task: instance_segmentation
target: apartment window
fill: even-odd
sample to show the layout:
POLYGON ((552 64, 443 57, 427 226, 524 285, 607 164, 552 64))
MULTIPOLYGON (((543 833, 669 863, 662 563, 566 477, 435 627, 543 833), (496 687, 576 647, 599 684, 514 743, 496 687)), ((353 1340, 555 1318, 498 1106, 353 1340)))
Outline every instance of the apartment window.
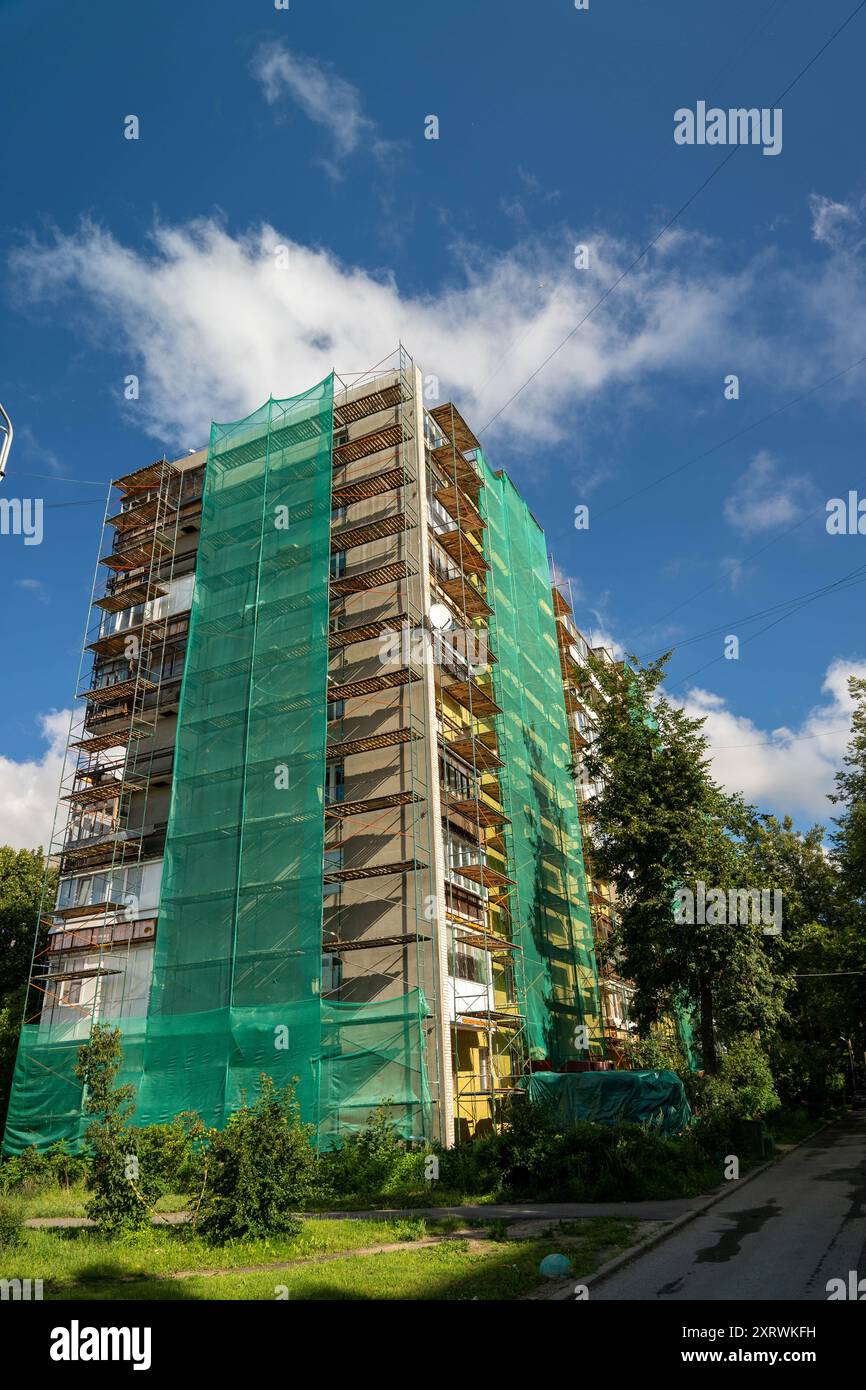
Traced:
POLYGON ((455 521, 435 497, 430 497, 429 502, 429 511, 434 527, 434 533, 454 530, 456 525, 455 521))
POLYGON ((423 431, 426 444, 432 449, 440 447, 444 442, 444 436, 435 424, 431 417, 425 412, 423 419, 423 431))
POLYGON ((325 952, 322 958, 322 994, 325 995, 339 991, 342 985, 343 977, 343 963, 340 956, 325 952))
POLYGON ((344 764, 337 762, 327 764, 325 786, 325 805, 343 801, 345 786, 344 764))
POLYGON ((130 663, 124 659, 120 659, 100 664, 98 668, 94 668, 92 680, 94 688, 103 688, 125 680, 130 676, 130 663))
POLYGON ((328 701, 327 706, 327 719, 329 722, 343 717, 345 709, 345 701, 342 699, 336 700, 328 701))
POLYGON ((107 901, 123 905, 130 896, 140 900, 142 890, 143 868, 140 864, 116 869, 110 874, 104 873, 82 875, 61 879, 57 899, 57 908, 90 906, 107 901))
POLYGON ((452 829, 448 839, 448 848, 449 864, 452 869, 459 870, 460 867, 472 865, 484 862, 484 856, 475 842, 459 836, 452 829))
POLYGON ((437 576, 446 579, 458 577, 461 572, 443 549, 434 541, 431 550, 431 557, 437 576))
POLYGON ((471 781, 469 776, 460 770, 440 754, 439 764, 440 768, 440 779, 443 785, 447 788, 453 799, 471 799, 471 781))
POLYGON ((159 678, 165 681, 180 676, 182 672, 185 658, 185 649, 168 654, 163 661, 161 669, 159 673, 159 678))
MULTIPOLYGON (((324 849, 323 868, 325 874, 341 871, 343 867, 343 847, 329 848, 324 849)), ((325 897, 339 893, 341 886, 340 882, 332 883, 325 882, 323 892, 325 897)))
POLYGON ((153 958, 153 945, 139 945, 124 953, 117 973, 103 978, 100 987, 97 1013, 99 1017, 117 1019, 128 1017, 142 1017, 147 1013, 153 958))
POLYGON ((338 578, 344 575, 346 570, 346 551, 340 551, 331 554, 330 561, 330 574, 331 578, 338 578))
POLYGON ((452 932, 449 965, 449 973, 454 977, 487 986, 491 984, 491 966, 489 953, 480 948, 471 946, 457 940, 452 932))
POLYGON ((116 616, 115 631, 122 631, 128 628, 137 626, 143 620, 144 614, 144 604, 139 604, 127 609, 123 610, 116 616))

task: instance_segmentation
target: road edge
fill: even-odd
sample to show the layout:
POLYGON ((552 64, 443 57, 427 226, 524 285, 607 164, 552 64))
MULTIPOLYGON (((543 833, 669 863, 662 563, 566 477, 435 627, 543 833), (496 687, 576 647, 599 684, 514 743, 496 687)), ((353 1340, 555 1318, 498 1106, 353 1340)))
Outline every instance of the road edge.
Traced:
MULTIPOLYGON (((655 1231, 621 1253, 613 1257, 598 1269, 582 1280, 569 1280, 567 1285, 559 1286, 546 1295, 537 1293, 531 1297, 548 1301, 579 1301, 574 1299, 574 1287, 585 1288, 590 1296, 593 1289, 653 1248, 661 1244, 733 1192, 730 1183, 726 1182, 712 1192, 702 1204, 670 1222, 664 1229, 655 1231)), ((782 1162, 801 1147, 837 1122, 842 1117, 838 1116, 822 1124, 818 1128, 766 1162, 760 1164, 739 1181, 739 1186, 745 1186, 775 1165, 782 1162)))

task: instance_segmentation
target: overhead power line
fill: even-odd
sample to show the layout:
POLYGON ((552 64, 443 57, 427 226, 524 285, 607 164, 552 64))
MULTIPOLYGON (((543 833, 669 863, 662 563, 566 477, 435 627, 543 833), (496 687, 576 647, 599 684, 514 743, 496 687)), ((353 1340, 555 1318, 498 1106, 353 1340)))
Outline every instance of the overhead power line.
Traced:
MULTIPOLYGON (((591 306, 578 322, 516 390, 478 433, 484 434, 571 340, 598 309, 641 262, 729 163, 741 146, 733 145, 725 156, 591 306)), ((772 102, 775 107, 783 100, 866 5, 866 0, 861 1, 772 102)))
MULTIPOLYGON (((830 592, 846 585, 847 581, 859 575, 866 569, 866 565, 861 565, 828 586, 806 598, 792 607, 788 611, 745 639, 741 645, 746 645, 775 626, 801 611, 804 607, 830 592)), ((723 654, 706 663, 688 675, 674 682, 668 689, 674 689, 688 681, 725 658, 723 654)))
POLYGON ((597 519, 638 497, 697 463, 705 459, 734 441, 826 387, 834 383, 866 362, 866 353, 849 365, 742 427, 722 440, 663 474, 659 475, 648 483, 612 503, 601 511, 595 513, 597 519))

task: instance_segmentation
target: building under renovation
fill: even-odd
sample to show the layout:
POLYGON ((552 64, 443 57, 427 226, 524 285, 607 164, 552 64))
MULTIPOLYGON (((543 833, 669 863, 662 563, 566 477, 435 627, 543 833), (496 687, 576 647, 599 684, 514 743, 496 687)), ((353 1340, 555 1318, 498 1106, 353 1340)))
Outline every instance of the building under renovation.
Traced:
POLYGON ((420 371, 402 348, 387 369, 348 384, 335 374, 293 399, 271 399, 245 420, 213 425, 208 451, 149 465, 114 480, 105 520, 51 852, 60 888, 44 905, 5 1138, 6 1152, 80 1138, 87 1123, 72 1067, 94 1020, 111 1021, 124 1035, 124 1079, 136 1086, 136 1124, 164 1122, 189 1109, 219 1127, 266 1072, 280 1084, 295 1079, 302 1113, 327 1148, 383 1105, 404 1137, 450 1143, 491 1127, 530 1071, 605 1068, 620 1061, 624 995, 595 945, 611 905, 603 887, 587 879, 574 767, 585 732, 571 679, 576 634, 564 594, 552 588, 544 534, 506 474, 492 470, 471 428, 452 404, 425 405, 420 371))

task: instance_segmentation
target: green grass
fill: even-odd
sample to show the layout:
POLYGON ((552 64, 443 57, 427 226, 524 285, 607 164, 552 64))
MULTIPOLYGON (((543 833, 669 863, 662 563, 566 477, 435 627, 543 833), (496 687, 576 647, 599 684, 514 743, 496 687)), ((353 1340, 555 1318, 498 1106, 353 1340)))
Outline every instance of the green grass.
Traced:
MULTIPOLYGON (((19 1203, 25 1219, 44 1217, 84 1217, 89 1195, 82 1181, 64 1189, 57 1184, 42 1191, 28 1192, 18 1188, 9 1190, 8 1198, 19 1203)), ((188 1206, 189 1198, 178 1194, 171 1194, 159 1199, 156 1205, 158 1210, 166 1212, 184 1210, 188 1206)))
POLYGON ((797 1144, 840 1115, 842 1110, 830 1110, 823 1117, 811 1115, 805 1107, 799 1110, 783 1110, 771 1115, 765 1123, 765 1127, 778 1144, 797 1144))
POLYGON ((215 1249, 184 1228, 156 1228, 122 1240, 107 1241, 92 1229, 27 1229, 17 1249, 0 1253, 0 1278, 42 1278, 47 1300, 276 1299, 278 1286, 292 1299, 509 1299, 527 1294, 539 1283, 538 1264, 545 1254, 565 1249, 574 1263, 576 1279, 593 1271, 603 1256, 632 1242, 635 1223, 595 1217, 580 1226, 576 1237, 485 1242, 477 1248, 458 1238, 439 1245, 379 1255, 352 1255, 353 1249, 420 1238, 429 1233, 424 1221, 307 1221, 298 1237, 238 1242, 215 1249), (296 1260, 345 1251, 346 1255, 326 1263, 250 1273, 230 1272, 240 1266, 296 1260), (229 1272, 172 1280, 170 1274, 211 1268, 229 1272))

